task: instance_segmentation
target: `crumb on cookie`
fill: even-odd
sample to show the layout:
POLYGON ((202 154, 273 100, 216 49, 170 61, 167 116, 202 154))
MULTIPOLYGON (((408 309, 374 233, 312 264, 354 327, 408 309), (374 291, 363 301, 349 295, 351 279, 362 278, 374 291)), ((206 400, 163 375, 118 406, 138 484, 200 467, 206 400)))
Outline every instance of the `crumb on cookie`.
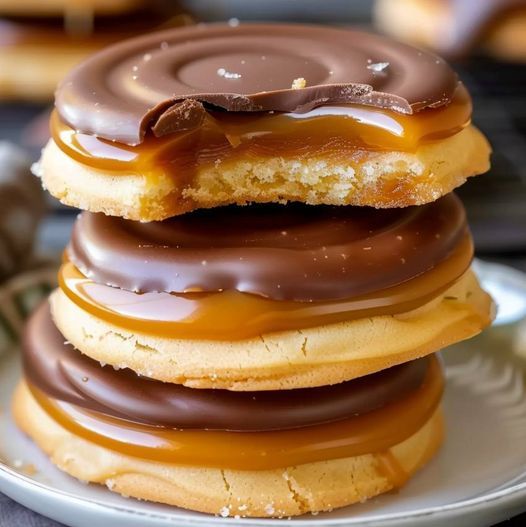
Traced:
POLYGON ((306 79, 302 77, 301 77, 293 80, 291 87, 293 89, 301 89, 306 87, 307 83, 306 84, 306 79))

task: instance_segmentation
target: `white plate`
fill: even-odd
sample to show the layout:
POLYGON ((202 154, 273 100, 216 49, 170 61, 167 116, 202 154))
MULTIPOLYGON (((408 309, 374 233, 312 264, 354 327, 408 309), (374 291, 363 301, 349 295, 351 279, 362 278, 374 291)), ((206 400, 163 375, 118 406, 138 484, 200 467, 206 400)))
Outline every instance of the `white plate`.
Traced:
POLYGON ((526 391, 524 387, 524 361, 512 353, 512 341, 517 324, 510 322, 525 314, 521 308, 526 305, 526 276, 501 266, 479 263, 478 268, 486 286, 506 303, 499 325, 473 340, 453 347, 444 353, 448 381, 444 401, 448 429, 447 440, 439 455, 400 491, 382 496, 365 503, 323 514, 305 516, 288 520, 239 519, 216 517, 120 497, 100 486, 84 484, 60 472, 13 424, 9 410, 11 391, 19 376, 18 358, 15 350, 0 358, 0 490, 27 507, 72 527, 91 527, 95 524, 114 527, 156 527, 168 525, 182 527, 266 526, 286 524, 295 527, 350 526, 437 526, 449 521, 452 525, 484 527, 526 510, 526 391))

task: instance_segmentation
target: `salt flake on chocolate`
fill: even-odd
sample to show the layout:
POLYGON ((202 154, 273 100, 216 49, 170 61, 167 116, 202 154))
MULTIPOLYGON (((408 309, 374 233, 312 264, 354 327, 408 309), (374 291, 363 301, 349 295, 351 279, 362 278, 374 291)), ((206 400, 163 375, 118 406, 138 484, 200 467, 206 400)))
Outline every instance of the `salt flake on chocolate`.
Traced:
POLYGON ((227 71, 225 68, 219 68, 217 71, 217 75, 228 79, 239 79, 243 76, 242 75, 238 73, 232 72, 227 71))
POLYGON ((389 62, 380 62, 378 63, 372 63, 367 65, 367 69, 371 70, 375 72, 382 72, 390 66, 389 62))

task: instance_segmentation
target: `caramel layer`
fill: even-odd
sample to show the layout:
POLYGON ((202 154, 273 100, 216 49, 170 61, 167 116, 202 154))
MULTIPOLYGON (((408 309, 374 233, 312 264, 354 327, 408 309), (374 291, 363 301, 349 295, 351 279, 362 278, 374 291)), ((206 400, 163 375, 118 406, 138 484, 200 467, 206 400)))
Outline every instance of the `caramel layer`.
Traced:
POLYGON ((149 293, 139 294, 96 283, 82 275, 71 262, 64 262, 59 272, 59 285, 63 292, 79 307, 98 318, 115 325, 137 332, 172 338, 191 339, 231 340, 247 338, 272 332, 307 328, 361 318, 406 312, 419 307, 434 299, 452 285, 469 267, 473 252, 471 237, 467 235, 448 258, 429 271, 397 286, 344 300, 320 302, 304 302, 278 301, 235 291, 226 291, 218 293, 189 293, 185 294, 149 293))
POLYGON ((208 112, 201 126, 193 130, 177 132, 163 137, 146 136, 143 143, 136 146, 121 144, 76 131, 62 121, 56 111, 51 118, 52 137, 61 150, 77 161, 97 169, 119 173, 144 175, 154 179, 167 174, 183 182, 189 181, 199 169, 217 163, 233 163, 246 159, 276 157, 302 159, 315 155, 331 163, 344 162, 362 150, 385 150, 414 151, 419 145, 453 135, 469 124, 471 115, 471 101, 465 88, 460 84, 449 106, 424 110, 414 115, 406 115, 379 108, 354 104, 321 107, 302 114, 278 113, 208 112))
POLYGON ((423 383, 420 388, 380 409, 343 421, 294 430, 263 432, 232 432, 177 430, 144 425, 91 412, 72 405, 49 398, 33 386, 29 385, 33 394, 40 405, 54 420, 71 433, 104 447, 128 455, 155 461, 185 465, 246 470, 264 470, 384 451, 410 437, 426 423, 439 405, 443 389, 444 380, 438 360, 433 359, 423 383))

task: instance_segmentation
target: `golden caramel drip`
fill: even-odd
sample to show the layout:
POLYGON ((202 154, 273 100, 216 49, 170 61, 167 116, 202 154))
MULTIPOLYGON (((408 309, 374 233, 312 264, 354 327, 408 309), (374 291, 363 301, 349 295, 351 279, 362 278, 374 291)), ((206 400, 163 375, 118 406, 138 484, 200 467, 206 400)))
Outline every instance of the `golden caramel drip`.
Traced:
POLYGON ((471 115, 471 102, 465 87, 459 86, 449 106, 423 110, 411 116, 375 107, 352 104, 336 106, 322 106, 304 114, 209 111, 203 125, 194 130, 174 133, 160 138, 149 136, 139 146, 129 146, 75 131, 62 121, 55 110, 51 119, 51 130, 54 141, 65 154, 79 162, 101 170, 146 176, 152 178, 167 173, 183 181, 193 176, 198 169, 218 162, 225 163, 260 157, 306 158, 315 155, 328 160, 346 162, 360 150, 389 150, 414 151, 419 145, 453 135, 469 124, 471 115))
POLYGON ((38 403, 57 423, 75 435, 109 449, 131 456, 160 462, 184 465, 245 470, 264 470, 384 451, 412 436, 429 420, 438 406, 442 395, 444 380, 438 360, 433 358, 424 381, 420 388, 380 409, 342 421, 293 430, 264 432, 224 432, 201 430, 176 430, 139 424, 81 409, 73 405, 49 398, 33 386, 29 386, 38 403))
POLYGON ((397 286, 350 299, 321 302, 307 302, 277 301, 237 291, 226 291, 218 293, 188 293, 184 294, 154 293, 139 294, 96 283, 82 274, 71 262, 65 261, 59 272, 59 286, 69 299, 85 311, 104 321, 135 332, 165 337, 187 339, 236 340, 277 331, 300 329, 368 317, 406 312, 419 307, 432 300, 452 285, 469 267, 473 253, 471 237, 467 235, 449 257, 431 270, 397 286))
POLYGON ((384 475, 392 484, 394 488, 401 488, 408 480, 410 476, 407 471, 403 468, 401 464, 390 450, 387 450, 379 454, 380 469, 384 475))

